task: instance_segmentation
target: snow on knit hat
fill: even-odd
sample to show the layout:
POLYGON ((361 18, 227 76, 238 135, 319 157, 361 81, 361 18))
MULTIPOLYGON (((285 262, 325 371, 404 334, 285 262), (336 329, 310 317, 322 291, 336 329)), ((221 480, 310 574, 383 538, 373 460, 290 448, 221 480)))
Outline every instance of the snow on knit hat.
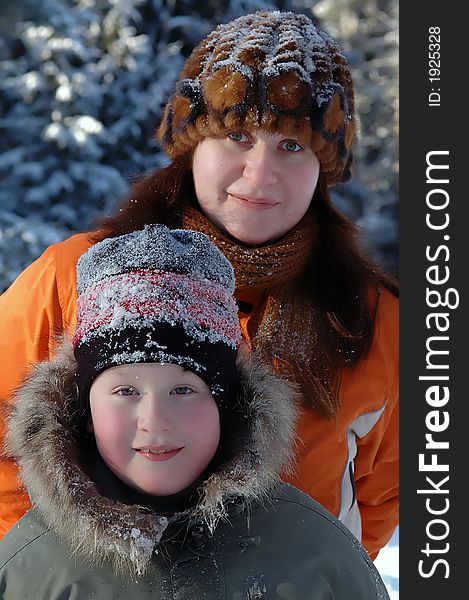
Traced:
POLYGON ((303 14, 276 11, 270 12, 260 11, 219 26, 197 45, 185 63, 174 92, 169 98, 156 136, 166 153, 173 159, 190 151, 205 137, 213 137, 230 131, 249 130, 260 127, 270 131, 296 135, 301 142, 310 145, 319 160, 325 180, 329 185, 349 179, 356 125, 353 86, 350 69, 337 43, 303 14))
POLYGON ((78 317, 73 346, 78 365, 76 377, 80 398, 86 400, 92 382, 102 371, 115 365, 153 362, 177 364, 192 370, 206 382, 216 398, 229 398, 237 382, 236 358, 241 336, 234 295, 234 269, 218 248, 202 233, 186 230, 171 230, 162 225, 153 225, 141 230, 99 242, 82 255, 77 264, 78 317))

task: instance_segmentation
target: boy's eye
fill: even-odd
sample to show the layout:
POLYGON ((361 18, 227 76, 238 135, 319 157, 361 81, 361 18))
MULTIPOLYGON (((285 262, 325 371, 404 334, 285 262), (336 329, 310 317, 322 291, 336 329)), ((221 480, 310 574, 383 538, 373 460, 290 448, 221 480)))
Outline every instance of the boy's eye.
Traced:
POLYGON ((186 394, 194 393, 194 389, 193 389, 188 386, 176 386, 172 391, 172 393, 179 395, 186 394))
POLYGON ((232 140, 236 142, 244 142, 248 141, 248 139, 247 135, 241 132, 230 132, 227 137, 232 140))
POLYGON ((136 389, 132 387, 128 386, 122 386, 118 388, 117 388, 114 393, 124 396, 130 396, 138 393, 136 389))
POLYGON ((289 152, 295 153, 301 150, 302 150, 302 148, 296 141, 292 140, 285 140, 281 145, 283 148, 289 152))

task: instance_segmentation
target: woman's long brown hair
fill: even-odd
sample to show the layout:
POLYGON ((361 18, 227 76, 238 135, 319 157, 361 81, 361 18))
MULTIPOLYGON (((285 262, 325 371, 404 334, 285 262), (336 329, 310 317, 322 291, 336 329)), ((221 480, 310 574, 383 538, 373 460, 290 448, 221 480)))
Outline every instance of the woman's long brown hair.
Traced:
MULTIPOLYGON (((374 324, 381 286, 398 296, 398 283, 392 276, 388 275, 362 253, 358 241, 359 228, 336 209, 331 199, 326 185, 320 176, 311 207, 316 216, 318 237, 313 258, 302 279, 305 292, 316 308, 315 312, 318 349, 324 359, 318 362, 318 372, 312 375, 317 382, 331 381, 329 389, 323 392, 329 396, 319 400, 314 404, 325 417, 333 417, 335 410, 331 410, 331 392, 336 400, 332 406, 338 407, 338 385, 343 368, 355 365, 368 354, 372 343, 374 324)), ((135 183, 116 214, 99 221, 98 228, 91 236, 95 242, 141 229, 147 224, 160 223, 172 228, 181 227, 183 208, 188 205, 197 206, 189 155, 174 161, 166 167, 153 172, 135 183)), ((295 379, 301 381, 301 373, 296 373, 295 379)))

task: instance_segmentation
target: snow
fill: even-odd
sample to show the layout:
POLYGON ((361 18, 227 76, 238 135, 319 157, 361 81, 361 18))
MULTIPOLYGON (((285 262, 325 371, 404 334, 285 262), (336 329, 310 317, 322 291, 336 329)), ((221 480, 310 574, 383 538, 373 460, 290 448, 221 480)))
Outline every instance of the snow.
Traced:
MULTIPOLYGON (((314 85, 310 75, 317 71, 317 64, 324 63, 330 63, 328 52, 321 52, 326 46, 325 36, 318 34, 317 29, 305 20, 301 21, 297 14, 275 12, 270 16, 270 21, 260 26, 256 18, 252 19, 255 29, 251 31, 251 26, 245 26, 243 16, 241 21, 236 20, 227 25, 220 26, 212 35, 211 39, 224 39, 230 42, 232 50, 232 57, 219 60, 215 55, 215 62, 209 65, 209 69, 214 72, 219 69, 228 65, 241 72, 247 77, 251 79, 253 75, 251 70, 240 57, 245 56, 247 50, 251 52, 258 50, 264 57, 262 75, 267 78, 278 76, 284 70, 296 70, 309 85, 314 85), (275 27, 281 19, 283 28, 277 39, 271 35, 271 27, 275 27)), ((327 37, 327 45, 336 47, 335 43, 327 37)), ((221 56, 225 57, 225 46, 222 47, 221 56)))
POLYGON ((390 541, 380 552, 375 562, 375 565, 380 573, 388 590, 391 600, 397 600, 399 597, 399 527, 397 527, 390 541))
MULTIPOLYGON (((218 248, 202 233, 180 229, 170 230, 162 225, 149 225, 142 229, 117 238, 108 238, 91 247, 79 260, 77 270, 77 283, 79 293, 90 286, 112 276, 137 269, 148 269, 190 274, 191 276, 206 279, 226 288, 231 295, 235 288, 233 267, 218 248)), ((225 299, 222 295, 221 299, 224 303, 225 299)))

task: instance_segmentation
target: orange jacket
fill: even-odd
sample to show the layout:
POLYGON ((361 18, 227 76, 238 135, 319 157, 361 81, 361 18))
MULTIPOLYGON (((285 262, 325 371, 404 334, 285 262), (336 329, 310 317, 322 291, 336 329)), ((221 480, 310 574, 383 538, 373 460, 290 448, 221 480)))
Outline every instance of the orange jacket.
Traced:
MULTIPOLYGON (((388 542, 398 522, 398 300, 386 290, 382 290, 378 310, 374 340, 369 356, 356 367, 344 373, 341 388, 341 408, 334 423, 320 417, 310 408, 304 408, 298 431, 300 442, 298 446, 299 461, 295 477, 286 479, 316 499, 344 522, 361 539, 372 557, 388 542)), ((30 365, 50 356, 56 339, 63 329, 73 332, 76 322, 76 284, 75 267, 78 258, 91 244, 85 234, 79 234, 47 249, 42 256, 26 269, 0 298, 0 398, 8 400, 27 372, 30 365)), ((27 496, 19 491, 16 465, 6 459, 0 465, 0 535, 10 528, 30 506, 27 496)), ((261 292, 236 292, 237 299, 255 304, 261 300, 261 292)), ((249 315, 240 311, 240 319, 244 337, 249 341, 252 325, 249 315)))

